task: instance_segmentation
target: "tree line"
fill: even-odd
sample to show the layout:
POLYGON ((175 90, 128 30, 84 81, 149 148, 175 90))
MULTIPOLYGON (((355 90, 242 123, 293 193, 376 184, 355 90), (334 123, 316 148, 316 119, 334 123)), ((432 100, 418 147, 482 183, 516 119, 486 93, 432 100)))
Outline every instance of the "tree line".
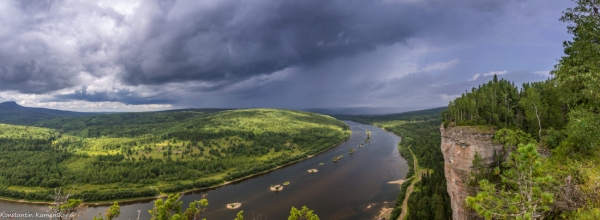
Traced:
POLYGON ((341 118, 374 125, 394 133, 402 138, 398 148, 401 155, 407 162, 409 167, 405 182, 401 185, 401 191, 397 197, 394 209, 392 211, 390 219, 395 219, 399 217, 402 211, 402 204, 407 192, 407 188, 417 179, 415 175, 419 175, 414 169, 413 152, 417 159, 420 167, 428 170, 415 185, 414 192, 409 196, 408 205, 408 219, 451 219, 452 213, 449 196, 447 192, 444 170, 444 159, 440 149, 441 139, 439 128, 442 122, 441 112, 447 109, 445 108, 434 109, 396 114, 373 116, 342 116, 341 118))
MULTIPOLYGON (((485 125, 495 129, 494 140, 504 145, 500 162, 488 167, 478 167, 472 177, 477 183, 477 192, 466 200, 468 206, 484 218, 491 219, 600 219, 600 197, 597 193, 600 189, 595 179, 599 177, 600 170, 595 165, 599 162, 600 137, 597 133, 600 123, 600 52, 598 48, 600 36, 600 16, 597 2, 588 0, 575 0, 575 7, 566 9, 560 19, 568 24, 568 33, 572 34, 573 38, 563 43, 565 55, 561 58, 550 73, 552 77, 542 82, 525 83, 520 88, 506 80, 497 78, 476 88, 449 103, 448 110, 442 113, 445 126, 485 125)), ((474 164, 480 164, 480 159, 475 158, 474 164)))
POLYGON ((265 171, 306 157, 334 146, 349 137, 350 129, 346 124, 330 117, 312 113, 283 110, 257 109, 205 113, 196 111, 116 114, 73 118, 61 118, 38 122, 38 127, 0 124, 0 180, 0 196, 17 199, 48 200, 46 190, 22 190, 40 187, 47 189, 60 187, 77 186, 75 196, 90 201, 98 201, 153 196, 161 192, 174 192, 210 186, 265 171), (102 185, 104 189, 91 192, 88 187, 102 185), (131 189, 131 194, 120 190, 131 189))

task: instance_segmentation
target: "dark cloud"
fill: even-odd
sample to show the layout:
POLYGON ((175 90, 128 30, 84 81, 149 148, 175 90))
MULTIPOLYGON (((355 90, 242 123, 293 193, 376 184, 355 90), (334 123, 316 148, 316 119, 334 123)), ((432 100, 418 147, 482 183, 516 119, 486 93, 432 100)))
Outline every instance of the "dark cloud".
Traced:
POLYGON ((50 95, 44 100, 57 101, 119 102, 126 104, 170 104, 188 107, 293 107, 399 106, 406 105, 434 106, 446 103, 448 98, 487 80, 484 76, 471 80, 475 74, 504 70, 517 81, 540 80, 541 76, 532 72, 549 70, 561 53, 560 42, 565 41, 563 26, 557 28, 559 13, 568 5, 559 1, 533 0, 462 0, 456 1, 434 0, 327 0, 264 0, 248 1, 230 0, 208 1, 182 0, 151 0, 136 2, 106 0, 86 2, 22 0, 0 2, 0 99, 5 91, 21 94, 50 95), (437 63, 453 63, 448 66, 426 67, 437 63))
POLYGON ((13 90, 25 93, 41 94, 80 85, 84 82, 77 78, 84 72, 90 75, 101 75, 105 73, 101 69, 112 65, 113 60, 106 56, 114 47, 109 35, 103 36, 102 31, 92 22, 104 19, 117 22, 119 15, 112 10, 88 3, 83 3, 56 1, 41 1, 29 0, 27 1, 8 1, 2 2, 0 20, 0 91, 13 90), (105 57, 99 59, 98 55, 105 57))
MULTIPOLYGON (((465 22, 453 19, 466 10, 483 10, 489 14, 501 9, 501 1, 491 1, 484 3, 477 1, 467 1, 457 5, 438 1, 427 4, 408 4, 380 1, 341 1, 291 0, 289 1, 258 1, 254 2, 220 1, 208 11, 202 2, 192 1, 159 10, 145 18, 152 21, 149 25, 136 30, 131 40, 142 39, 133 45, 126 45, 120 59, 126 71, 122 79, 131 84, 161 84, 167 82, 194 80, 217 82, 222 81, 245 79, 253 75, 269 73, 297 65, 316 65, 336 58, 351 56, 376 49, 377 47, 405 41, 419 34, 434 33, 436 29, 457 27, 457 23, 465 22), (181 7, 191 8, 186 10, 181 7)), ((493 14, 481 15, 485 17, 493 17, 493 14)))
POLYGON ((92 102, 119 102, 127 104, 139 105, 142 104, 172 104, 176 102, 175 97, 168 98, 159 96, 149 97, 141 97, 136 93, 130 90, 126 89, 122 89, 117 91, 111 92, 100 92, 88 93, 85 87, 80 90, 75 91, 74 93, 68 94, 55 95, 53 100, 49 101, 59 101, 78 100, 82 100, 92 102))
MULTIPOLYGON (((3 90, 15 90, 26 93, 44 93, 44 92, 57 90, 74 85, 69 82, 70 77, 64 71, 69 71, 67 66, 49 65, 43 61, 35 60, 28 60, 30 61, 10 63, 0 66, 0 87, 3 90)), ((1 60, 0 63, 4 63, 1 60)))

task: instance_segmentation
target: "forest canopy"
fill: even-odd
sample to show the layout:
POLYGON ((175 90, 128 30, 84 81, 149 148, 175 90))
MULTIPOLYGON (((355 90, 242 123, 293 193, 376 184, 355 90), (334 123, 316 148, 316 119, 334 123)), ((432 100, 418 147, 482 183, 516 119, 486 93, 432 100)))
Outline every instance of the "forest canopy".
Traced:
POLYGON ((409 166, 409 170, 401 187, 401 191, 397 197, 394 209, 392 210, 390 219, 397 219, 402 212, 406 213, 406 219, 433 219, 437 220, 450 219, 452 214, 450 203, 450 198, 447 191, 444 170, 444 159, 440 149, 441 139, 439 128, 442 121, 441 114, 446 108, 439 108, 394 114, 370 116, 335 116, 338 118, 343 118, 380 127, 397 135, 402 138, 398 148, 401 155, 407 162, 409 166), (403 210, 402 205, 405 199, 407 200, 407 210, 403 210), (413 185, 414 190, 411 194, 408 189, 410 185, 413 185), (416 163, 417 170, 414 169, 416 163))
POLYGON ((75 197, 89 202, 153 196, 163 193, 177 192, 211 186, 268 170, 298 160, 330 148, 350 137, 350 129, 346 124, 329 116, 298 111, 267 109, 246 109, 219 111, 194 111, 188 110, 139 113, 108 114, 84 117, 57 118, 39 122, 33 126, 0 124, 0 183, 0 196, 17 199, 38 200, 50 200, 48 190, 59 187, 66 188, 74 187, 75 197))
POLYGON ((600 219, 600 205, 600 186, 597 181, 600 176, 600 169, 597 165, 600 161, 600 135, 596 132, 600 126, 600 24, 599 5, 593 0, 575 0, 576 6, 565 10, 561 20, 568 23, 568 33, 574 35, 572 39, 563 43, 565 55, 561 58, 550 73, 552 77, 542 82, 525 83, 519 87, 507 80, 497 78, 476 88, 449 103, 448 110, 442 113, 445 126, 478 125, 492 126, 497 129, 496 139, 517 136, 529 138, 507 138, 514 140, 534 140, 523 142, 504 143, 508 160, 501 165, 485 172, 491 175, 479 182, 480 191, 469 199, 469 206, 486 218, 506 218, 529 219, 555 218, 566 219, 600 219), (522 177, 536 179, 533 181, 524 181, 522 177), (520 172, 527 175, 513 175, 520 172), (529 186, 528 190, 523 190, 524 186, 529 186), (510 204, 522 204, 518 207, 510 204))

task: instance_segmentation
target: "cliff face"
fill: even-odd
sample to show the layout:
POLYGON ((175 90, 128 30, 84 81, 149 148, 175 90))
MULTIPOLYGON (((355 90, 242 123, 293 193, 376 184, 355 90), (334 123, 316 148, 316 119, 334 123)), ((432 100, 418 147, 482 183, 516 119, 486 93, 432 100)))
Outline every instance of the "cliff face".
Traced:
POLYGON ((446 129, 441 125, 441 149, 444 156, 445 164, 445 174, 447 182, 447 188, 451 201, 451 206, 453 213, 453 219, 457 220, 472 219, 476 218, 466 207, 466 198, 473 189, 469 189, 468 182, 472 168, 472 164, 476 151, 484 161, 489 164, 493 163, 494 150, 499 152, 502 148, 502 144, 493 144, 492 139, 493 131, 487 131, 471 127, 449 127, 446 129))

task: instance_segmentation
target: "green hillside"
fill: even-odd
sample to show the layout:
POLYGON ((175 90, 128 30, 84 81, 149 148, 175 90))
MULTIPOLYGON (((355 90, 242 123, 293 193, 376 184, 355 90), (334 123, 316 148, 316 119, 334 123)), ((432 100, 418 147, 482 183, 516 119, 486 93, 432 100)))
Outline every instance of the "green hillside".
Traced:
POLYGON ((58 118, 37 123, 36 127, 0 124, 0 168, 0 196, 17 199, 38 200, 49 200, 47 190, 58 187, 69 188, 74 187, 77 196, 87 201, 100 201, 153 196, 163 193, 175 192, 215 185, 265 171, 301 159, 334 146, 350 137, 350 129, 346 124, 331 117, 313 113, 286 110, 264 109, 247 109, 243 110, 189 110, 143 113, 129 113, 70 118, 58 118))
POLYGON ((42 108, 34 108, 21 106, 14 102, 2 102, 0 105, 0 123, 23 125, 32 125, 38 122, 51 119, 58 118, 70 117, 87 116, 97 115, 97 113, 85 113, 42 108))

